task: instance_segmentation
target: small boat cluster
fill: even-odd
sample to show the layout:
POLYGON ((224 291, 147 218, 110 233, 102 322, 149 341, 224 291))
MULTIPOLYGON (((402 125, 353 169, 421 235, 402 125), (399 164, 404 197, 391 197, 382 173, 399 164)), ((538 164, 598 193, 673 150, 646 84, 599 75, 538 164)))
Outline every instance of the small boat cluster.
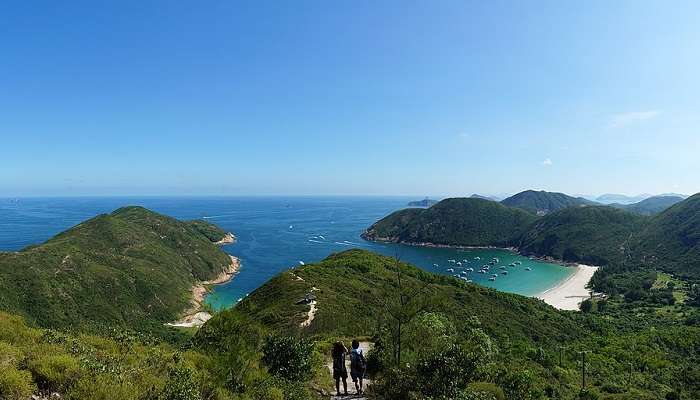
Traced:
MULTIPOLYGON (((447 272, 453 274, 454 277, 464 280, 467 282, 473 282, 469 278, 469 274, 475 271, 473 267, 464 268, 469 265, 470 260, 464 259, 462 260, 450 259, 446 261, 451 264, 455 266, 446 269, 447 272)), ((491 267, 496 267, 500 262, 500 258, 495 257, 486 264, 482 265, 478 271, 481 274, 486 274, 490 273, 491 267)), ((507 266, 503 265, 497 267, 501 270, 500 275, 506 276, 509 274, 508 267, 516 267, 522 265, 522 261, 514 261, 507 266)), ((488 281, 495 281, 499 274, 492 273, 488 281)), ((481 261, 481 257, 474 257, 473 261, 481 261)), ((532 271, 532 267, 526 267, 525 271, 532 271)), ((440 266, 437 264, 433 264, 435 268, 440 266)))

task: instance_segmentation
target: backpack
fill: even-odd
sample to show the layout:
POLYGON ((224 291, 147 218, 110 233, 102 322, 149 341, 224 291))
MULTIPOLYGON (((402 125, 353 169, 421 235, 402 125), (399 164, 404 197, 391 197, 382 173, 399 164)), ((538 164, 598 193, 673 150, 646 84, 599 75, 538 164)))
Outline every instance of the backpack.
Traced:
POLYGON ((351 353, 351 369, 355 371, 364 371, 366 367, 366 362, 361 350, 353 350, 351 353))

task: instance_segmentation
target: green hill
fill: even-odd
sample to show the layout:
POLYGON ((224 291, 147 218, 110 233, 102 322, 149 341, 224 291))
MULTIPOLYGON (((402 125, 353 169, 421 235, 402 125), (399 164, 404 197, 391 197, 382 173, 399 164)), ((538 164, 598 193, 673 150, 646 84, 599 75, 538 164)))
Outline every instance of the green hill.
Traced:
POLYGON ((225 233, 212 225, 202 222, 183 222, 137 207, 127 207, 88 220, 54 237, 41 245, 31 246, 19 252, 0 253, 0 309, 25 316, 30 321, 45 327, 73 327, 102 324, 128 326, 141 326, 145 324, 157 324, 174 319, 189 303, 190 289, 195 281, 209 279, 218 275, 230 262, 230 258, 211 241, 223 237, 225 233))
POLYGON ((589 263, 595 265, 604 265, 621 261, 629 251, 634 239, 634 235, 641 227, 645 219, 627 212, 610 207, 602 206, 593 206, 589 207, 566 208, 544 216, 531 226, 521 239, 518 247, 522 253, 546 256, 565 261, 589 263))
POLYGON ((491 335, 545 340, 552 338, 563 339, 579 335, 582 331, 575 323, 539 300, 506 293, 464 282, 456 278, 430 273, 411 265, 397 262, 392 258, 361 250, 350 250, 330 256, 321 262, 298 267, 277 276, 249 295, 235 309, 266 326, 287 333, 297 333, 301 331, 314 335, 329 335, 343 337, 371 335, 381 317, 378 312, 383 306, 386 299, 397 291, 396 275, 400 272, 403 285, 408 288, 422 288, 432 304, 458 320, 465 320, 472 315, 479 316, 491 335), (308 316, 308 304, 296 304, 307 293, 313 293, 317 299, 318 311, 309 327, 301 329, 300 325, 308 316), (348 312, 352 313, 351 318, 345 318, 348 312))
POLYGON ((620 399, 661 399, 676 389, 682 394, 679 399, 690 399, 700 393, 700 388, 695 381, 700 372, 695 363, 700 355, 700 332, 697 327, 680 324, 653 315, 610 317, 602 312, 603 306, 595 313, 560 312, 535 299, 495 291, 445 276, 433 274, 384 256, 361 250, 350 250, 332 255, 318 263, 298 267, 281 273, 248 296, 234 308, 215 315, 195 336, 194 345, 214 353, 249 335, 243 333, 252 320, 258 322, 275 335, 314 338, 327 355, 331 343, 339 339, 366 338, 375 343, 375 349, 368 354, 368 368, 373 378, 372 399, 446 398, 500 398, 515 399, 578 398, 580 378, 579 350, 590 351, 587 378, 592 397, 579 398, 620 399), (313 305, 301 301, 308 294, 313 294, 313 305), (313 320, 308 318, 312 309, 316 309, 313 320), (482 391, 490 395, 477 396, 482 391))
POLYGON ((700 278, 700 194, 696 194, 653 217, 641 232, 636 252, 644 264, 649 265, 687 277, 700 278))
POLYGON ((619 208, 633 213, 647 216, 657 214, 684 200, 684 198, 680 196, 654 196, 636 203, 630 204, 610 204, 611 207, 619 208))
POLYGON ((596 205, 597 203, 591 201, 583 198, 572 197, 562 193, 528 190, 512 196, 501 201, 502 204, 511 207, 519 208, 533 213, 542 215, 562 209, 570 207, 576 207, 590 205, 596 205))
POLYGON ((362 236, 369 240, 386 241, 418 244, 427 243, 442 245, 481 246, 507 246, 523 233, 526 227, 535 220, 535 216, 521 210, 507 207, 499 203, 487 200, 472 198, 450 198, 442 201, 427 209, 407 209, 395 212, 373 224, 362 236))

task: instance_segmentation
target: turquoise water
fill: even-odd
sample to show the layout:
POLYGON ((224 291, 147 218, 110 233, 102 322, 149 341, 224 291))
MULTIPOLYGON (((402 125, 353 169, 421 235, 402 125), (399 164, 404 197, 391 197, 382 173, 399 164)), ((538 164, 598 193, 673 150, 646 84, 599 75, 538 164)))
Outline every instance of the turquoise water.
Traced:
POLYGON ((217 197, 204 198, 184 197, 104 197, 100 198, 52 198, 0 199, 0 251, 14 251, 31 244, 41 243, 56 234, 96 214, 108 212, 125 205, 140 205, 180 219, 204 218, 236 234, 239 242, 224 247, 225 251, 240 258, 242 265, 240 273, 231 282, 216 287, 206 300, 215 307, 230 306, 278 273, 303 262, 310 263, 321 260, 331 253, 354 248, 361 248, 391 256, 399 255, 402 260, 433 272, 451 274, 447 269, 454 268, 456 273, 470 267, 477 271, 495 256, 501 260, 487 274, 469 273, 468 278, 479 284, 505 291, 534 296, 572 275, 573 269, 558 265, 531 260, 505 250, 489 249, 468 250, 437 248, 423 248, 392 244, 369 243, 360 238, 360 233, 373 222, 393 211, 405 207, 406 203, 415 198, 397 197, 217 197), (466 264, 461 267, 447 261, 452 258, 466 264), (505 266, 509 273, 505 276, 500 274, 499 266, 505 266), (494 283, 487 280, 493 272, 499 274, 494 283), (518 259, 523 264, 515 267, 507 266, 518 259))

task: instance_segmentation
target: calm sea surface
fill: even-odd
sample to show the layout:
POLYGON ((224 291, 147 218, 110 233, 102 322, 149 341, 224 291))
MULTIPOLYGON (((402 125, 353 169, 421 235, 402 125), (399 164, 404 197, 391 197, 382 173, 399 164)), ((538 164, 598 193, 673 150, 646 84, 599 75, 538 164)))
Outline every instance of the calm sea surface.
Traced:
POLYGON ((211 197, 206 198, 184 197, 106 197, 82 198, 36 198, 0 199, 0 251, 17 251, 28 245, 41 243, 56 234, 90 217, 127 205, 139 205, 179 219, 205 219, 236 235, 239 242, 224 247, 225 251, 240 258, 242 263, 241 271, 230 283, 216 287, 206 300, 216 307, 230 306, 278 273, 291 267, 321 260, 331 253, 353 248, 361 248, 392 256, 399 254, 401 259, 433 272, 453 275, 471 267, 476 271, 494 257, 501 259, 488 274, 468 273, 468 278, 479 284, 505 291, 528 295, 534 295, 554 286, 571 275, 574 270, 559 265, 530 260, 504 250, 466 250, 410 247, 405 245, 371 243, 360 239, 360 233, 373 222, 391 212, 405 207, 407 202, 416 198, 390 197, 211 197), (506 266, 508 276, 501 275, 498 266, 506 266), (488 280, 493 272, 500 275, 494 282, 488 280), (521 261, 523 265, 508 267, 514 261, 521 261), (461 267, 447 260, 462 261, 461 267))

